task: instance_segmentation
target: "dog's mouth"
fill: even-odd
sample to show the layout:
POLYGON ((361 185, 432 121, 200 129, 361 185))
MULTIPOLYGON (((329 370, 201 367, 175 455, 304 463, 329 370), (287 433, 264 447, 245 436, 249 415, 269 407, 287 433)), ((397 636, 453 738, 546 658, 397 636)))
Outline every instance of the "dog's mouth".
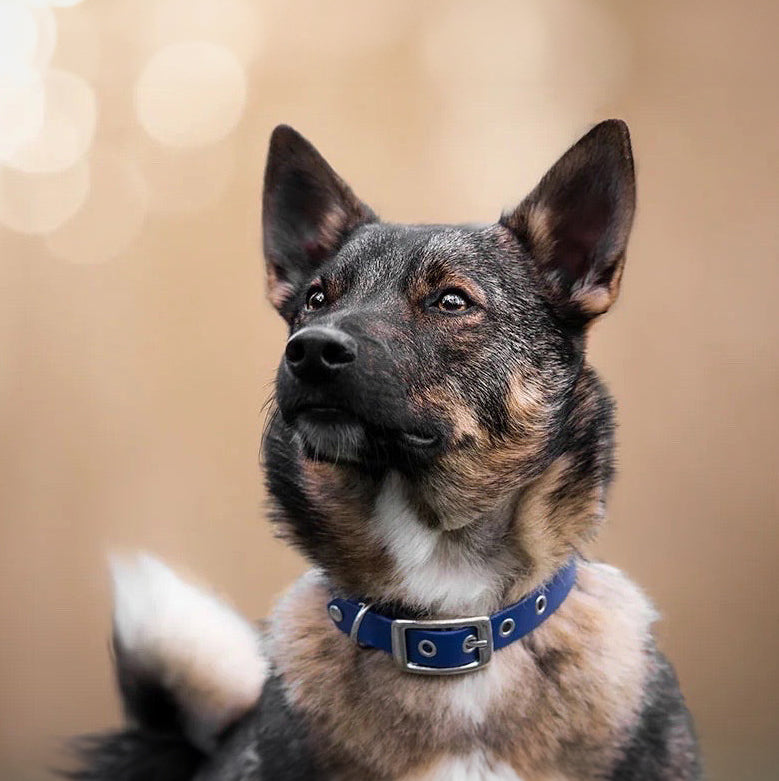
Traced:
POLYGON ((333 426, 359 423, 357 416, 347 410, 333 406, 323 406, 314 405, 310 406, 302 406, 296 411, 295 416, 297 420, 303 419, 318 425, 329 426, 333 426))
POLYGON ((402 450, 408 456, 422 456, 436 448, 440 442, 439 434, 419 430, 385 426, 375 421, 368 420, 345 408, 320 405, 302 405, 285 417, 295 430, 300 439, 306 453, 310 458, 333 462, 374 464, 385 461, 392 452, 402 450))
POLYGON ((417 432, 401 430, 399 431, 399 435, 408 446, 419 448, 430 448, 436 446, 439 441, 439 437, 436 435, 427 435, 417 432))

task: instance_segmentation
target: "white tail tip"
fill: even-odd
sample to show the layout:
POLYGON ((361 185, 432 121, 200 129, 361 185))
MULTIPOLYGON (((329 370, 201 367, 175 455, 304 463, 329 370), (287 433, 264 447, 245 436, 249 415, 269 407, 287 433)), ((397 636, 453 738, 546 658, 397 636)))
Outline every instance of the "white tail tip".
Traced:
POLYGON ((111 566, 114 589, 114 623, 115 641, 128 662, 167 690, 181 709, 190 739, 206 751, 222 731, 249 710, 259 697, 268 672, 267 662, 261 653, 259 631, 216 595, 184 581, 160 561, 146 553, 127 558, 112 557, 111 566))

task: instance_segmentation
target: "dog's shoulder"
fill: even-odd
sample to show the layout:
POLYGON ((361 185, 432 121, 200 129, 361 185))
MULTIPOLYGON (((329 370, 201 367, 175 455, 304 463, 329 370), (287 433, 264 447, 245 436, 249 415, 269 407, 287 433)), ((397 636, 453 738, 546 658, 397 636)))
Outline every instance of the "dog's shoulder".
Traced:
POLYGON ((552 771, 566 778, 602 778, 618 760, 627 736, 632 733, 649 674, 650 650, 654 645, 652 627, 657 618, 656 610, 641 589, 615 567, 596 562, 582 562, 579 567, 576 586, 555 614, 522 642, 521 652, 531 659, 521 673, 507 678, 501 706, 495 711, 491 726, 495 733, 507 729, 522 736, 522 741, 508 742, 507 756, 514 767, 534 769, 541 778, 548 758, 553 757, 552 771))
MULTIPOLYGON (((568 692, 569 702, 577 704, 567 713, 589 720, 589 727, 581 730, 580 736, 600 743, 605 764, 603 776, 613 781, 656 780, 692 781, 701 777, 700 759, 694 729, 672 665, 658 649, 652 628, 659 615, 643 591, 620 571, 609 565, 591 562, 581 567, 576 590, 560 611, 561 622, 548 628, 568 635, 568 643, 539 634, 535 646, 541 668, 559 681, 561 689, 568 692), (563 647, 569 658, 559 656, 563 647), (544 642, 549 643, 545 659, 544 642)), ((588 742, 583 739, 563 763, 572 769, 584 767, 586 759, 580 748, 588 742)))

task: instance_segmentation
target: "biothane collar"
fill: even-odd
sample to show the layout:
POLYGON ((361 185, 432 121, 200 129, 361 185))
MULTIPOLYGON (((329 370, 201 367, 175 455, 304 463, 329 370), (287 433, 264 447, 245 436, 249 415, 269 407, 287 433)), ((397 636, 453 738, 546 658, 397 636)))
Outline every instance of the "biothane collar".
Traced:
POLYGON ((372 611, 370 603, 334 597, 327 605, 328 614, 337 628, 349 636, 359 647, 379 649, 390 653, 403 671, 417 674, 444 675, 466 673, 482 668, 488 664, 494 652, 527 635, 553 614, 566 598, 576 579, 576 561, 573 557, 553 578, 522 600, 492 615, 453 619, 419 620, 393 619, 372 611))

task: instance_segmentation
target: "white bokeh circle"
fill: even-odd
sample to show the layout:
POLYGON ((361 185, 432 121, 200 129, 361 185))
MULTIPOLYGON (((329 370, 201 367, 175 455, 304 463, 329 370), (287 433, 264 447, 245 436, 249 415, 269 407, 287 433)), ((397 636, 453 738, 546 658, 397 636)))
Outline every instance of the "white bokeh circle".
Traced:
POLYGON ((31 173, 57 172, 70 167, 86 154, 94 137, 97 115, 97 101, 94 90, 83 78, 67 71, 51 69, 43 75, 44 105, 43 121, 39 131, 4 161, 10 167, 31 173))
POLYGON ((135 107, 139 123, 153 139, 162 144, 179 147, 201 147, 217 142, 229 134, 241 119, 246 101, 246 76, 243 68, 234 55, 225 47, 206 41, 188 41, 165 46, 152 56, 138 78, 135 90, 135 107))
POLYGON ((20 67, 32 65, 38 48, 39 36, 38 25, 36 21, 36 11, 19 2, 4 2, 0 0, 0 77, 20 67))
POLYGON ((0 168, 0 224, 17 232, 36 235, 45 234, 56 229, 76 214, 87 198, 89 191, 89 165, 83 158, 75 165, 65 170, 47 174, 32 174, 7 168, 0 168))
POLYGON ((38 71, 32 68, 18 70, 13 77, 0 77, 0 164, 12 158, 19 149, 40 133, 43 126, 45 110, 45 93, 43 81, 38 71))

